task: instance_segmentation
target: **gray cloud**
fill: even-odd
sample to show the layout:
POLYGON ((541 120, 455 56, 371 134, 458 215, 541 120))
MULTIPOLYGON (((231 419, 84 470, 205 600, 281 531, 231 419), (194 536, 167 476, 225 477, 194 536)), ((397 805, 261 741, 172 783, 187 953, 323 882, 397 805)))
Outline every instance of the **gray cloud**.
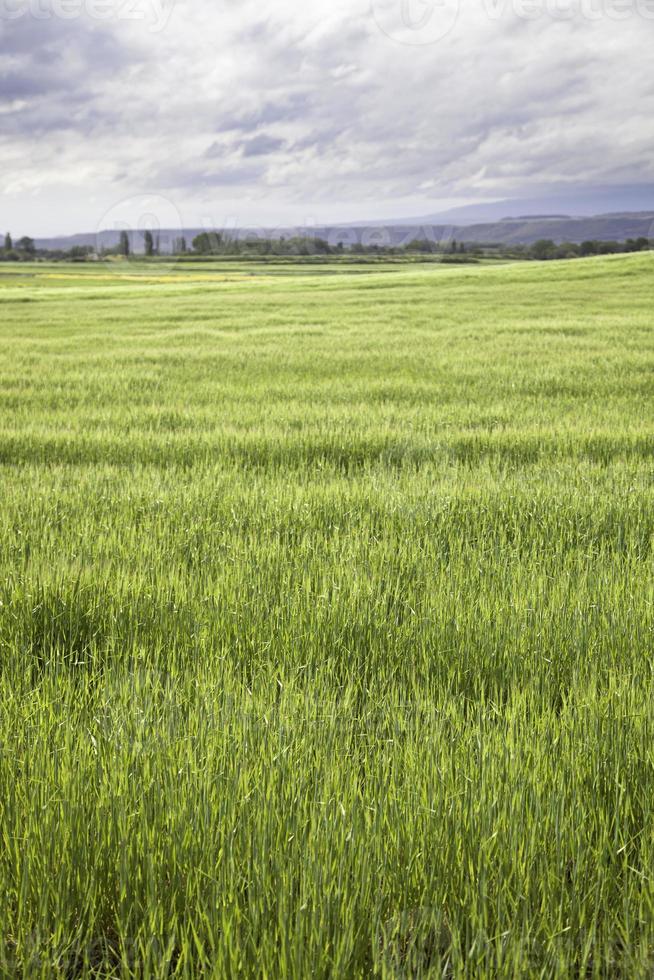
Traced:
POLYGON ((24 16, 16 21, 0 22, 0 108, 2 112, 2 136, 30 140, 45 133, 76 132, 87 136, 97 124, 117 124, 118 111, 109 112, 103 89, 115 75, 138 61, 138 55, 131 46, 121 42, 112 32, 82 20, 70 23, 54 18, 40 20, 24 16))
POLYGON ((262 133, 244 141, 241 145, 242 152, 245 157, 265 156, 275 152, 283 148, 285 144, 284 140, 273 137, 265 133, 262 133))
MULTIPOLYGON (((458 23, 434 44, 400 44, 379 29, 368 0, 318 0, 302 7, 292 0, 179 0, 172 16, 160 33, 148 31, 148 24, 119 18, 100 22, 87 16, 68 21, 29 17, 0 21, 0 162, 5 182, 0 208, 29 209, 31 200, 51 201, 54 221, 63 187, 81 190, 101 208, 135 193, 166 193, 192 224, 213 209, 218 220, 229 208, 246 224, 274 213, 276 222, 312 213, 342 219, 348 207, 369 207, 371 218, 403 208, 429 211, 437 199, 514 196, 539 186, 653 181, 654 89, 648 67, 654 22, 636 13, 618 24, 607 15, 592 20, 580 15, 565 21, 546 13, 534 21, 517 16, 512 5, 462 0, 458 23)), ((62 209, 57 230, 64 230, 67 213, 62 209)))

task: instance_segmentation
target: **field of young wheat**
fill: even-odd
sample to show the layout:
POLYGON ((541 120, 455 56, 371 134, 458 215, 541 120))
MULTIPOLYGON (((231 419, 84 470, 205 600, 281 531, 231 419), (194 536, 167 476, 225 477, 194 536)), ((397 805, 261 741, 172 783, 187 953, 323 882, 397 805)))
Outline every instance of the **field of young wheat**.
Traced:
POLYGON ((0 968, 1 977, 269 978, 460 977, 651 977, 654 972, 654 306, 654 256, 640 256, 499 267, 223 265, 4 266, 0 278, 0 968))

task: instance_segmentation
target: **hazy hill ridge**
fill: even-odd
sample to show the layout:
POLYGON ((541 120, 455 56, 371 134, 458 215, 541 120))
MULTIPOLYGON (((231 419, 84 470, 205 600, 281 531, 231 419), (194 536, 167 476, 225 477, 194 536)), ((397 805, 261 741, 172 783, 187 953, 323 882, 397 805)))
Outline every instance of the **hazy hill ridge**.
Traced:
MULTIPOLYGON (((225 234, 239 238, 254 236, 274 238, 304 235, 327 239, 333 246, 342 240, 346 246, 356 243, 399 246, 415 239, 446 241, 453 239, 470 243, 511 245, 532 244, 540 239, 550 239, 556 242, 581 242, 592 239, 623 241, 629 238, 654 237, 654 210, 597 215, 588 217, 538 216, 508 216, 499 221, 462 224, 448 223, 436 216, 402 222, 294 227, 271 229, 229 229, 225 234)), ((103 248, 116 247, 120 231, 103 230, 98 233, 86 233, 69 236, 37 239, 37 246, 49 249, 68 249, 77 245, 88 245, 103 248)), ((196 235, 211 229, 203 228, 163 229, 159 232, 161 252, 170 252, 175 239, 184 236, 190 245, 196 235)), ((143 235, 134 230, 130 235, 133 251, 143 250, 143 235)))

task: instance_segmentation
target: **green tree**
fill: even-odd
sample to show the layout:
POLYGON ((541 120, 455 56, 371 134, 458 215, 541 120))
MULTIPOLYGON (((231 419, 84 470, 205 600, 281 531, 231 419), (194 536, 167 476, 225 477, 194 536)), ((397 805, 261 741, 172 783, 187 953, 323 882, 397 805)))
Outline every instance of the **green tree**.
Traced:
POLYGON ((418 252, 424 254, 433 254, 435 246, 435 244, 424 238, 419 239, 415 239, 408 244, 407 248, 409 251, 418 252))
POLYGON ((23 236, 16 244, 17 250, 26 254, 33 255, 36 251, 35 243, 33 239, 27 236, 23 236))
POLYGON ((587 240, 581 243, 581 255, 585 257, 597 254, 598 250, 598 242, 594 240, 587 240))
POLYGON ((559 245, 556 249, 556 258, 561 259, 571 259, 579 256, 580 252, 580 246, 574 243, 565 242, 559 245))
POLYGON ((556 244, 551 240, 542 239, 535 242, 531 247, 531 253, 533 258, 537 260, 548 260, 556 257, 556 244))
POLYGON ((220 232, 204 232, 194 238, 192 244, 193 250, 198 253, 203 254, 217 254, 221 249, 223 238, 220 232))
POLYGON ((128 233, 125 231, 121 231, 120 235, 119 246, 119 254, 127 258, 130 254, 130 245, 128 233))
POLYGON ((154 252, 154 241, 153 236, 151 231, 147 230, 144 234, 144 241, 145 255, 150 258, 154 252))
POLYGON ((7 232, 4 239, 4 251, 9 252, 13 250, 13 244, 11 234, 7 232))
POLYGON ((67 254, 68 258, 74 261, 78 261, 86 259, 93 251, 92 246, 78 246, 80 245, 71 247, 67 254))

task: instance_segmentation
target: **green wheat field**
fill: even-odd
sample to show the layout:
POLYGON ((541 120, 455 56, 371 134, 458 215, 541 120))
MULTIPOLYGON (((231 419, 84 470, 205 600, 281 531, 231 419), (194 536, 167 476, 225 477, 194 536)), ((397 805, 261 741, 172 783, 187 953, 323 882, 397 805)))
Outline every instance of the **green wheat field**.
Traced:
POLYGON ((2 267, 0 276, 0 977, 226 978, 651 977, 654 973, 654 255, 460 268, 382 263, 138 263, 2 267))

